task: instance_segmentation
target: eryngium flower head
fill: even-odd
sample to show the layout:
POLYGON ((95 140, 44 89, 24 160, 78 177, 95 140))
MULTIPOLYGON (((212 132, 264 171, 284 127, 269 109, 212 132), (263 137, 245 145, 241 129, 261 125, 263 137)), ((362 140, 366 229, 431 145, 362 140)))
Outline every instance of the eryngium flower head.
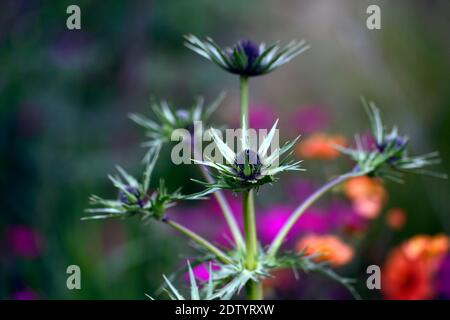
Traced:
POLYGON ((149 161, 144 172, 142 182, 139 181, 120 167, 118 165, 117 169, 120 175, 114 176, 110 175, 109 178, 118 190, 118 194, 117 199, 111 200, 104 199, 95 195, 90 197, 90 204, 98 207, 85 210, 90 213, 96 213, 97 215, 82 218, 83 220, 92 219, 103 219, 116 217, 120 218, 138 215, 144 220, 149 218, 162 219, 166 209, 174 205, 176 200, 184 199, 178 190, 169 194, 162 179, 158 188, 153 192, 149 194, 150 177, 159 153, 159 149, 153 149, 149 155, 149 161))
POLYGON ((402 182, 401 177, 402 173, 411 172, 430 175, 444 178, 447 176, 441 174, 426 170, 425 167, 440 163, 439 154, 434 152, 418 156, 409 156, 407 149, 409 138, 398 133, 398 129, 395 127, 389 132, 384 125, 382 121, 380 112, 373 102, 367 103, 363 98, 363 103, 369 117, 371 127, 371 131, 374 141, 373 146, 365 146, 362 141, 361 137, 356 136, 356 149, 342 147, 337 145, 335 147, 341 152, 350 156, 357 164, 357 169, 371 176, 380 176, 388 178, 397 182, 402 182))
POLYGON ((185 35, 186 40, 185 45, 192 50, 200 55, 213 62, 222 68, 232 73, 247 77, 262 75, 270 72, 288 62, 295 57, 309 48, 304 41, 292 41, 283 48, 280 48, 277 43, 267 46, 264 43, 256 44, 248 40, 240 41, 231 47, 221 48, 210 38, 206 38, 206 40, 202 41, 193 35, 185 35))
POLYGON ((288 161, 287 157, 280 160, 283 155, 291 150, 293 146, 297 141, 299 137, 279 148, 278 148, 268 155, 268 151, 276 131, 277 120, 258 148, 251 146, 249 142, 249 138, 248 129, 244 126, 241 131, 241 138, 242 150, 236 153, 220 138, 219 133, 216 129, 211 129, 212 137, 218 149, 225 160, 225 163, 218 163, 211 160, 203 161, 194 160, 195 162, 215 169, 218 173, 210 173, 215 178, 215 182, 212 183, 200 182, 208 187, 208 189, 198 195, 202 196, 220 189, 227 189, 235 192, 239 192, 256 188, 264 184, 276 181, 276 175, 282 172, 294 170, 302 170, 299 165, 302 161, 288 161))
POLYGON ((225 97, 225 93, 221 93, 212 103, 205 107, 203 97, 198 97, 191 108, 183 109, 179 109, 174 111, 167 101, 153 102, 151 106, 156 118, 156 122, 140 114, 130 114, 129 117, 135 122, 147 130, 146 135, 151 139, 142 145, 151 149, 155 147, 160 146, 164 143, 170 142, 172 133, 175 129, 186 129, 193 133, 194 126, 194 122, 199 121, 206 122, 212 114, 217 108, 225 97))

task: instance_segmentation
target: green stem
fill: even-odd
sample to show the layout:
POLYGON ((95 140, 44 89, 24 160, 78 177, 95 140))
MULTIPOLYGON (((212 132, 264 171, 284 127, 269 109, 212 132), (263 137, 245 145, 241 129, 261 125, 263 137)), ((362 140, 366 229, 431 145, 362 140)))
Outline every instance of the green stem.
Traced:
POLYGON ((254 202, 253 191, 252 190, 248 191, 243 191, 243 216, 245 236, 246 252, 246 268, 249 270, 253 270, 256 268, 257 248, 257 242, 256 227, 254 209, 254 202))
POLYGON ((249 109, 249 85, 248 78, 241 75, 240 80, 240 104, 241 128, 245 127, 244 126, 248 128, 249 120, 248 122, 249 113, 248 115, 249 109))
POLYGON ((196 243, 203 247, 209 251, 217 257, 217 259, 226 264, 231 264, 232 262, 230 258, 221 250, 205 239, 199 235, 189 229, 178 223, 167 218, 162 220, 162 221, 178 231, 183 234, 190 238, 196 243))
POLYGON ((328 191, 337 185, 352 177, 353 177, 365 174, 361 172, 351 172, 346 174, 338 176, 324 185, 307 198, 303 203, 298 206, 285 223, 272 242, 267 252, 268 258, 274 258, 278 250, 281 246, 285 238, 291 229, 304 212, 317 200, 328 191))
MULTIPOLYGON (((244 228, 246 253, 245 262, 245 267, 249 270, 255 270, 257 266, 258 244, 256 229, 254 206, 254 195, 253 190, 243 191, 242 198, 242 204, 244 228)), ((240 105, 241 129, 249 127, 249 89, 248 78, 241 76, 240 79, 240 105)), ((263 292, 261 283, 250 280, 246 285, 246 291, 247 299, 252 300, 259 300, 263 299, 263 292)))
POLYGON ((246 285, 246 295, 248 300, 263 300, 263 290, 261 282, 254 282, 253 280, 249 280, 246 285))
MULTIPOLYGON (((254 207, 254 201, 253 190, 243 191, 243 215, 245 236, 246 252, 246 258, 245 265, 246 269, 250 270, 254 270, 257 266, 257 260, 258 248, 257 239, 255 218, 254 207)), ((256 282, 252 280, 249 280, 246 285, 246 295, 248 300, 263 300, 263 291, 261 282, 256 282)))

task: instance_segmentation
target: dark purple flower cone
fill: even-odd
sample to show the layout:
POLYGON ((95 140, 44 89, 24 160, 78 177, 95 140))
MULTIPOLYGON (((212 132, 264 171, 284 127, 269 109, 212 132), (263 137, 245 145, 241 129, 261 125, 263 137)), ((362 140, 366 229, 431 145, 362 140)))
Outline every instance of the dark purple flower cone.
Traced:
POLYGON ((249 40, 241 40, 237 46, 237 50, 242 52, 242 50, 245 54, 247 58, 247 69, 251 67, 259 55, 259 49, 257 45, 251 41, 249 40))
MULTIPOLYGON (((127 188, 126 186, 127 193, 128 192, 133 195, 137 198, 137 203, 140 208, 143 208, 145 204, 147 201, 146 197, 142 197, 142 195, 140 191, 136 188, 129 186, 127 188)), ((125 204, 130 205, 134 204, 132 202, 131 204, 125 192, 121 191, 119 191, 119 201, 120 201, 125 204)))
POLYGON ((242 179, 249 180, 253 180, 257 178, 260 174, 262 165, 259 156, 256 152, 247 149, 239 153, 236 158, 235 165, 236 170, 238 174, 242 179), (246 161, 250 170, 246 174, 245 169, 245 165, 246 161))

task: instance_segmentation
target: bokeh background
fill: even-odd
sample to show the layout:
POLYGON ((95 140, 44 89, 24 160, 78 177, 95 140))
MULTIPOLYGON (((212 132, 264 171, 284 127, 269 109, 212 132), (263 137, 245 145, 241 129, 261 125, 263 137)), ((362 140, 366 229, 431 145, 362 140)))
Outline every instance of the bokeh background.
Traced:
MULTIPOLYGON (((150 116, 149 97, 166 98, 179 108, 191 105, 195 96, 204 95, 208 102, 225 89, 228 97, 214 116, 214 122, 232 127, 238 123, 238 85, 236 77, 229 75, 184 47, 182 37, 186 33, 212 37, 221 44, 230 45, 239 39, 285 43, 292 39, 306 39, 312 48, 272 74, 251 80, 252 125, 266 128, 279 116, 282 139, 303 135, 295 156, 304 160, 305 173, 285 175, 278 186, 262 188, 257 199, 259 233, 265 244, 270 240, 288 213, 316 187, 333 175, 350 168, 348 161, 331 153, 326 141, 351 142, 355 132, 368 132, 368 123, 360 101, 362 95, 377 102, 389 125, 397 124, 411 139, 411 151, 417 153, 440 150, 443 161, 436 171, 448 172, 450 167, 450 25, 448 1, 380 1, 318 0, 279 2, 264 0, 242 1, 72 1, 2 0, 0 7, 0 299, 146 299, 144 293, 154 295, 162 280, 162 274, 170 274, 195 252, 186 240, 157 223, 142 225, 137 220, 113 221, 80 221, 91 193, 112 197, 117 195, 106 177, 118 163, 132 173, 139 174, 145 150, 138 145, 145 139, 142 131, 127 118, 128 112, 139 112, 150 116), (382 30, 371 31, 366 28, 366 9, 369 4, 379 4, 382 11, 382 30), (66 267, 72 264, 80 265, 82 273, 82 289, 70 291, 66 286, 66 267), (66 7, 78 3, 82 14, 82 30, 66 30, 66 7)), ((449 181, 409 175, 402 185, 372 181, 355 181, 324 198, 306 214, 289 238, 286 248, 295 249, 304 241, 327 236, 327 242, 337 255, 336 272, 358 279, 358 289, 365 299, 395 298, 445 299, 450 297, 448 238, 450 223, 448 198, 450 191, 449 181), (365 285, 367 265, 381 265, 383 277, 383 290, 368 290, 365 285), (406 260, 397 253, 402 246, 421 253, 412 260, 406 260)), ((283 272, 266 284, 267 297, 279 299, 346 299, 350 296, 339 286, 320 276, 302 275, 296 283, 291 272, 283 272)), ((214 241, 224 243, 221 215, 212 200, 180 205, 168 213, 214 241)), ((181 185, 186 193, 200 189, 188 179, 201 177, 195 165, 176 167, 169 162, 170 148, 165 148, 156 169, 154 182, 164 176, 171 189, 181 185)), ((229 199, 239 217, 239 200, 230 194, 229 199)), ((182 287, 186 280, 182 276, 178 282, 182 287)))

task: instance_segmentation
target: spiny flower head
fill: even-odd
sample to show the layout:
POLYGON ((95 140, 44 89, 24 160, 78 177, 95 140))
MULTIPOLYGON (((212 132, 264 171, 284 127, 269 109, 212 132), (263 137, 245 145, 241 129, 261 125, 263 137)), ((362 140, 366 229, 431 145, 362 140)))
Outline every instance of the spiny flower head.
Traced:
POLYGON ((90 197, 90 204, 97 207, 85 210, 90 213, 96 213, 97 215, 82 218, 83 220, 92 219, 101 219, 117 217, 127 217, 137 215, 144 220, 149 218, 162 219, 166 210, 174 205, 176 200, 184 199, 178 190, 172 193, 168 192, 162 179, 158 188, 153 192, 149 194, 150 177, 158 155, 159 149, 152 149, 149 155, 149 161, 144 172, 142 182, 140 182, 134 177, 118 166, 117 169, 120 175, 114 176, 110 175, 109 178, 118 190, 118 197, 114 200, 108 200, 94 195, 90 197))
POLYGON ((268 151, 276 132, 277 120, 258 148, 251 145, 249 137, 249 131, 245 125, 241 131, 241 141, 242 147, 241 151, 235 152, 222 140, 217 130, 211 128, 211 135, 219 151, 225 160, 225 163, 220 163, 207 159, 207 161, 201 161, 193 160, 197 163, 208 166, 216 170, 218 172, 210 174, 217 180, 212 183, 207 183, 201 182, 209 188, 201 194, 207 194, 215 191, 218 189, 227 189, 235 192, 239 192, 255 188, 267 183, 270 183, 276 180, 276 175, 281 172, 293 170, 302 170, 299 165, 302 161, 291 162, 287 161, 287 157, 281 160, 280 159, 285 153, 289 152, 297 141, 299 137, 279 148, 277 148, 268 156, 268 151))
POLYGON ((267 46, 263 43, 258 45, 251 41, 247 40, 242 40, 231 47, 221 48, 210 38, 206 38, 203 42, 194 35, 185 35, 185 45, 190 49, 209 60, 213 62, 222 68, 232 73, 247 77, 252 76, 256 76, 268 73, 288 62, 295 57, 309 48, 304 41, 292 41, 283 48, 280 48, 277 43, 267 46))
POLYGON ((363 98, 363 103, 368 114, 370 122, 372 135, 374 140, 374 147, 364 146, 360 136, 356 136, 356 149, 348 148, 338 145, 334 145, 338 150, 352 158, 357 164, 358 170, 365 173, 370 176, 380 176, 385 177, 397 182, 402 182, 401 177, 402 173, 409 172, 432 175, 437 177, 446 178, 446 175, 440 174, 424 169, 425 167, 440 163, 439 154, 434 152, 418 156, 409 156, 407 149, 409 138, 398 133, 398 129, 395 127, 390 131, 387 130, 382 121, 380 112, 373 102, 367 103, 363 98))
MULTIPOLYGON (((209 269, 209 275, 207 283, 202 285, 198 283, 196 279, 193 270, 188 260, 187 262, 190 285, 190 297, 187 298, 190 300, 212 300, 219 297, 215 297, 215 290, 212 277, 212 268, 210 262, 209 269)), ((169 296, 171 300, 186 300, 185 296, 183 296, 180 292, 164 274, 163 277, 167 288, 165 290, 169 296)), ((146 295, 151 299, 153 300, 152 296, 146 295)))
POLYGON ((212 114, 217 108, 225 97, 225 93, 221 93, 212 103, 205 107, 203 97, 198 97, 194 103, 190 108, 184 109, 182 108, 175 111, 173 107, 171 107, 167 101, 163 100, 159 102, 152 102, 151 107, 156 117, 156 122, 140 114, 130 114, 129 117, 135 122, 147 130, 146 134, 151 140, 142 144, 146 147, 154 148, 155 147, 171 141, 171 136, 174 130, 179 129, 186 129, 193 134, 194 122, 199 121, 207 121, 212 114))

